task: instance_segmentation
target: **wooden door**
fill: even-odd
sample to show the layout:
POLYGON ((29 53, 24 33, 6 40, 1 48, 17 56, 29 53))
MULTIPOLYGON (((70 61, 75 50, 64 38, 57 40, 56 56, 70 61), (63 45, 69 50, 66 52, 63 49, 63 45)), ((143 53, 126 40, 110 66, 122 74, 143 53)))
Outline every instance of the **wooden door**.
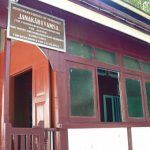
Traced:
POLYGON ((33 121, 33 125, 38 125, 39 121, 44 121, 44 125, 45 127, 49 127, 50 125, 50 104, 49 100, 50 96, 50 68, 48 60, 46 61, 38 62, 34 64, 32 70, 33 74, 32 81, 32 88, 33 92, 32 94, 33 100, 32 98, 33 105, 32 103, 33 111, 33 116, 32 114, 33 121))

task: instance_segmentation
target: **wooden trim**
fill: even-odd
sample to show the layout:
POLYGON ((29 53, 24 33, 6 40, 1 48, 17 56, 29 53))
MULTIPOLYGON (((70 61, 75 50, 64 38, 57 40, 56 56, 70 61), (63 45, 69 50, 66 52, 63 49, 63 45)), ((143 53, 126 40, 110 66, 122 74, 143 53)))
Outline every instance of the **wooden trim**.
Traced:
POLYGON ((150 84, 150 78, 145 78, 141 81, 143 81, 143 93, 144 97, 145 111, 146 117, 146 121, 150 122, 150 118, 149 113, 150 113, 148 109, 148 104, 147 97, 146 84, 145 86, 146 82, 149 82, 150 84))
POLYGON ((142 87, 143 87, 142 84, 142 80, 141 76, 138 76, 134 75, 134 76, 130 74, 125 74, 123 75, 124 85, 124 98, 126 109, 126 114, 127 122, 142 122, 140 121, 144 122, 146 119, 145 109, 144 102, 143 88, 142 87), (129 117, 128 110, 127 96, 126 91, 126 79, 125 81, 126 78, 140 81, 141 85, 140 83, 141 86, 140 85, 141 91, 142 104, 143 114, 143 118, 129 117))
POLYGON ((9 84, 10 68, 10 59, 11 51, 10 53, 11 47, 11 40, 7 39, 6 41, 6 45, 4 53, 4 83, 3 81, 4 85, 4 92, 3 90, 4 94, 4 99, 3 97, 4 103, 3 101, 4 105, 4 121, 5 123, 9 123, 9 84))
POLYGON ((32 70, 32 66, 30 67, 28 67, 23 70, 20 71, 13 74, 12 75, 10 71, 10 77, 16 77, 18 75, 24 74, 26 72, 32 70))
POLYGON ((113 123, 97 123, 91 122, 93 123, 89 122, 79 123, 75 122, 77 123, 71 122, 73 123, 66 123, 62 124, 61 128, 59 129, 61 133, 61 130, 66 130, 64 129, 73 128, 71 129, 76 128, 114 128, 129 127, 148 127, 150 126, 150 122, 132 122, 128 123, 130 122, 113 123))
POLYGON ((129 127, 127 128, 128 140, 128 146, 129 150, 133 150, 132 145, 132 136, 131 127, 129 127))
POLYGON ((98 73, 97 69, 99 68, 95 67, 95 81, 96 95, 96 102, 97 106, 96 109, 99 120, 100 124, 101 122, 101 114, 100 111, 101 113, 100 103, 100 99, 99 90, 98 77, 98 73))
POLYGON ((5 32, 5 41, 4 56, 4 73, 3 88, 2 104, 2 119, 1 126, 2 130, 0 131, 2 131, 2 135, 1 137, 2 141, 1 145, 1 149, 5 149, 6 143, 5 139, 6 137, 6 132, 5 123, 9 123, 10 119, 9 118, 9 87, 10 77, 9 79, 10 73, 10 63, 11 47, 11 41, 9 38, 8 40, 5 32))
POLYGON ((68 107, 69 113, 68 111, 69 119, 72 122, 84 122, 88 121, 89 122, 93 121, 97 121, 99 120, 98 115, 97 108, 96 104, 97 105, 96 93, 95 78, 95 71, 94 67, 88 66, 82 64, 70 62, 67 62, 67 84, 68 90, 67 88, 68 94, 68 107), (70 83, 69 85, 70 77, 69 70, 71 67, 79 69, 87 70, 85 69, 92 71, 93 81, 94 98, 94 107, 95 115, 93 116, 71 116, 70 107, 70 97, 71 99, 70 92, 70 83))

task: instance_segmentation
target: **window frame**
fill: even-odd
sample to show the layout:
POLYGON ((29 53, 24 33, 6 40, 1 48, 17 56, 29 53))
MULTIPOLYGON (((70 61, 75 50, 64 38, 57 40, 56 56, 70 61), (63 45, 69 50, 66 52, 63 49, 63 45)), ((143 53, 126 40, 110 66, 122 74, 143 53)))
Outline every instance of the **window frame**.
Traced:
MULTIPOLYGON (((116 67, 117 65, 117 68, 120 64, 117 52, 110 50, 109 50, 106 48, 94 47, 94 58, 93 58, 96 62, 101 63, 108 65, 115 66, 116 67), (96 53, 97 49, 102 50, 100 51, 105 51, 105 52, 114 54, 115 58, 116 64, 108 63, 97 59, 96 57, 96 53)), ((107 69, 107 68, 106 67, 106 69, 107 69)))
POLYGON ((143 91, 143 81, 141 76, 139 75, 133 74, 129 74, 125 73, 123 76, 123 83, 124 95, 123 93, 124 97, 124 101, 125 109, 124 107, 126 121, 129 122, 144 122, 146 119, 145 104, 145 99, 144 99, 145 97, 143 91), (141 81, 140 82, 141 95, 142 101, 143 117, 143 118, 134 117, 130 117, 128 111, 128 101, 126 87, 126 79, 129 79, 141 81))
POLYGON ((142 73, 146 75, 150 75, 150 72, 144 71, 144 67, 143 64, 145 63, 149 63, 150 65, 150 61, 140 60, 141 70, 142 73))
POLYGON ((139 58, 138 60, 138 58, 127 55, 124 55, 122 58, 122 65, 125 70, 127 70, 134 71, 139 73, 142 72, 141 66, 141 62, 139 58), (140 69, 129 68, 125 66, 125 58, 133 59, 134 60, 138 62, 139 68, 140 69))
POLYGON ((78 59, 78 58, 82 60, 82 59, 89 60, 90 60, 90 61, 94 59, 95 55, 95 49, 93 45, 88 43, 88 42, 83 41, 78 39, 70 38, 69 38, 66 43, 67 47, 66 55, 67 54, 69 56, 74 57, 78 59), (70 41, 73 41, 77 43, 90 46, 92 50, 91 55, 92 53, 92 57, 90 58, 85 57, 78 55, 70 53, 69 48, 70 41))
MULTIPOLYGON (((73 64, 73 66, 82 66, 81 69, 93 68, 92 70, 94 73, 93 81, 94 83, 93 87, 94 89, 94 98, 95 114, 96 116, 91 119, 91 117, 82 117, 78 116, 78 117, 70 115, 70 90, 68 84, 69 80, 69 76, 68 75, 69 69, 68 69, 66 74, 67 84, 67 97, 68 107, 69 105, 67 112, 68 120, 70 120, 76 122, 85 122, 91 123, 89 122, 96 123, 104 124, 106 123, 101 121, 101 120, 99 96, 99 92, 97 72, 97 68, 104 68, 108 70, 115 70, 119 72, 120 72, 119 82, 120 90, 120 96, 121 102, 120 100, 121 110, 122 122, 118 123, 133 123, 140 122, 144 123, 145 121, 149 119, 147 114, 148 110, 146 104, 146 97, 145 86, 143 80, 150 77, 148 73, 141 70, 137 70, 124 67, 123 59, 125 56, 130 57, 139 61, 140 61, 140 67, 142 67, 141 62, 144 61, 149 62, 149 60, 145 60, 137 55, 134 55, 128 52, 124 52, 111 47, 111 49, 103 46, 96 45, 92 43, 76 38, 72 37, 71 37, 69 37, 67 41, 67 48, 68 46, 68 41, 71 40, 79 42, 85 43, 93 47, 94 51, 94 57, 91 59, 79 57, 78 56, 67 53, 66 53, 65 57, 66 67, 64 68, 70 68, 66 65, 73 64), (132 78, 130 79, 140 80, 141 95, 142 99, 143 118, 129 117, 128 114, 127 100, 126 89, 126 84, 125 77, 132 78), (118 65, 109 64, 104 62, 99 61, 95 59, 95 49, 98 48, 105 50, 109 52, 113 52, 116 56, 116 61, 118 65), (95 122, 92 120, 96 120, 95 122), (94 71, 95 68, 95 73, 94 71)), ((113 124, 115 123, 111 123, 109 124, 113 124)))
POLYGON ((125 116, 124 107, 125 107, 124 102, 124 98, 122 90, 122 74, 120 69, 119 66, 115 66, 107 64, 104 65, 99 63, 100 64, 96 65, 96 80, 97 80, 96 84, 97 92, 98 100, 97 98, 98 103, 99 111, 100 123, 107 124, 115 124, 120 123, 118 124, 125 122, 125 118, 126 120, 125 116), (121 122, 108 122, 102 121, 101 116, 101 110, 100 106, 101 108, 100 99, 99 87, 98 78, 98 70, 99 68, 106 69, 104 70, 117 72, 119 73, 118 82, 119 86, 120 98, 120 102, 121 118, 121 122))
POLYGON ((149 82, 150 84, 150 77, 144 77, 143 80, 143 90, 144 94, 143 92, 144 96, 145 110, 146 117, 146 121, 150 122, 150 114, 149 116, 150 113, 148 109, 148 100, 147 102, 148 98, 147 100, 147 94, 146 83, 149 82))
POLYGON ((99 112, 98 105, 99 105, 97 99, 98 99, 97 97, 97 93, 96 89, 97 90, 95 85, 96 85, 95 71, 95 67, 93 66, 88 66, 84 64, 80 64, 75 62, 72 62, 68 61, 67 64, 67 91, 68 94, 67 95, 68 107, 69 105, 68 110, 68 116, 70 121, 81 122, 86 122, 84 121, 90 122, 97 121, 99 122, 100 115, 97 113, 99 112), (93 86, 94 102, 94 111, 95 115, 93 116, 72 116, 71 113, 71 106, 70 108, 71 103, 71 99, 70 84, 70 71, 69 73, 70 68, 74 68, 78 69, 89 70, 92 72, 93 86))
POLYGON ((106 105, 107 98, 108 98, 112 99, 107 101, 109 101, 113 102, 112 103, 111 107, 112 105, 112 112, 113 122, 112 120, 113 124, 115 122, 122 122, 122 117, 121 110, 120 97, 121 96, 104 95, 103 95, 104 109, 104 122, 107 123, 105 122, 109 123, 109 121, 107 121, 107 105, 106 107, 107 103, 106 105), (121 121, 115 121, 115 116, 114 103, 114 98, 119 98, 119 105, 120 105, 119 109, 120 115, 121 119, 120 117, 121 121))

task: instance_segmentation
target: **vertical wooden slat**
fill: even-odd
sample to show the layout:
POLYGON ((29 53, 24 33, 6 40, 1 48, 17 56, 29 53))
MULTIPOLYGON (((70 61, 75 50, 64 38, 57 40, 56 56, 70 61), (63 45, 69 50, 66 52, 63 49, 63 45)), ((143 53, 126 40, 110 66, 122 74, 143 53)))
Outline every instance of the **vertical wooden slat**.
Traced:
POLYGON ((33 135, 32 138, 32 146, 33 150, 36 150, 36 135, 33 135))
POLYGON ((30 134, 26 135, 26 150, 30 150, 31 145, 30 140, 30 135, 28 135, 30 134))
POLYGON ((50 150, 47 147, 47 140, 50 139, 49 134, 50 130, 45 130, 44 128, 44 124, 40 125, 39 123, 39 126, 35 128, 12 128, 11 124, 6 124, 6 139, 5 139, 7 143, 6 146, 6 150, 50 150))
POLYGON ((49 131, 45 130, 44 139, 44 150, 47 150, 48 137, 48 132, 49 131))
POLYGON ((43 150, 44 142, 44 127, 42 128, 42 126, 40 130, 41 130, 40 134, 40 138, 39 141, 40 145, 38 146, 40 146, 40 150, 43 150))
POLYGON ((14 135, 13 138, 14 136, 14 150, 18 150, 18 135, 14 135))
POLYGON ((44 128, 44 121, 40 121, 38 125, 39 125, 39 133, 38 144, 39 150, 43 150, 44 148, 44 131, 45 133, 44 128))
POLYGON ((21 135, 21 140, 20 141, 21 143, 20 144, 21 150, 25 150, 25 135, 21 135))

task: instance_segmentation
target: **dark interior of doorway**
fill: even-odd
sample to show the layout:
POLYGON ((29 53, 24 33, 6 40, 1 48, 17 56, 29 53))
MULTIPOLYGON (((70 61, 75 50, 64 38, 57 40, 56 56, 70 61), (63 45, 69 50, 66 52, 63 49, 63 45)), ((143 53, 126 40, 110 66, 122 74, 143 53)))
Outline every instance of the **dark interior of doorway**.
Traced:
POLYGON ((14 82, 14 121, 13 123, 14 127, 32 127, 32 70, 29 70, 25 72, 16 76, 15 75, 14 82))
POLYGON ((99 68, 98 71, 98 77, 99 95, 100 106, 101 116, 101 121, 104 122, 120 122, 121 120, 121 116, 120 99, 119 81, 119 72, 107 70, 105 69, 99 68))

